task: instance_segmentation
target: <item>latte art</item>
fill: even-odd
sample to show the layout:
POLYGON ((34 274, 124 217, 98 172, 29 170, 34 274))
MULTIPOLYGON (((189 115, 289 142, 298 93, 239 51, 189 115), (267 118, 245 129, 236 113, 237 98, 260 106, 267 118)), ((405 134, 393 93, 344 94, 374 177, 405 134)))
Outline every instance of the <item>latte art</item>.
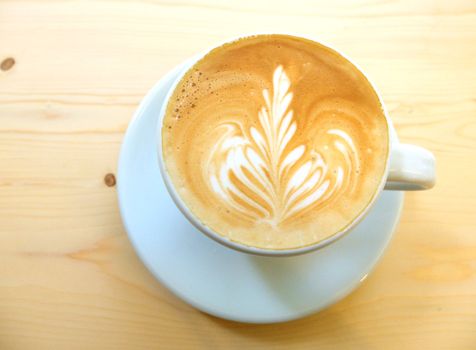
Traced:
POLYGON ((282 66, 278 66, 273 75, 273 92, 263 89, 263 97, 265 104, 258 113, 259 128, 251 127, 247 132, 238 120, 216 126, 223 129, 223 135, 212 150, 206 166, 210 180, 210 185, 229 207, 241 213, 246 219, 261 220, 275 226, 312 206, 323 204, 328 200, 335 198, 355 182, 353 168, 359 168, 357 151, 351 137, 345 131, 337 129, 328 129, 327 134, 334 136, 332 142, 324 147, 333 147, 341 154, 342 162, 334 169, 330 169, 318 149, 307 150, 306 145, 301 144, 291 149, 287 147, 298 129, 292 112, 289 108, 293 95, 290 89, 291 83, 282 66), (302 165, 296 163, 304 158, 307 160, 302 165))
POLYGON ((261 35, 246 38, 224 45, 212 51, 188 70, 177 84, 166 108, 162 126, 162 151, 167 174, 182 202, 201 223, 216 233, 241 244, 265 249, 288 249, 306 246, 327 238, 342 230, 357 218, 373 199, 381 183, 388 153, 387 123, 378 98, 366 78, 349 62, 337 53, 315 42, 284 35, 261 35))

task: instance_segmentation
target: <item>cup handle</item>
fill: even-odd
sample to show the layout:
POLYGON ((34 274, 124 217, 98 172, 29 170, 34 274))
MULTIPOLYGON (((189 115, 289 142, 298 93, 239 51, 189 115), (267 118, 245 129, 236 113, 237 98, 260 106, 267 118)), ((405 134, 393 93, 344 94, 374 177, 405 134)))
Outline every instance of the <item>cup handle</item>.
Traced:
POLYGON ((397 144, 392 149, 391 154, 390 165, 385 190, 398 190, 403 191, 424 190, 432 188, 435 183, 435 157, 431 152, 424 148, 415 145, 405 144, 397 144))

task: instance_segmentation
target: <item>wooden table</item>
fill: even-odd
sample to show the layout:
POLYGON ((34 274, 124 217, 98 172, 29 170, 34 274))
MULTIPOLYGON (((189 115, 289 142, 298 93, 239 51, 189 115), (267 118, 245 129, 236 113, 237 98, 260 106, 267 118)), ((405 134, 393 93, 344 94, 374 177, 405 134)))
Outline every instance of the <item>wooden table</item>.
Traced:
POLYGON ((307 1, 243 1, 232 3, 216 1, 112 1, 78 2, 1 0, 0 11, 0 349, 415 349, 476 349, 476 3, 469 1, 410 1, 406 2, 370 1, 338 3, 307 1), (149 88, 177 63, 216 42, 248 31, 277 30, 311 34, 343 50, 366 70, 380 88, 402 140, 427 147, 435 153, 438 163, 436 188, 431 191, 407 194, 401 224, 384 258, 365 283, 351 295, 325 311, 297 321, 275 325, 250 325, 233 323, 208 316, 185 304, 160 285, 141 264, 126 237, 118 211, 114 178, 121 140, 134 111, 149 88))

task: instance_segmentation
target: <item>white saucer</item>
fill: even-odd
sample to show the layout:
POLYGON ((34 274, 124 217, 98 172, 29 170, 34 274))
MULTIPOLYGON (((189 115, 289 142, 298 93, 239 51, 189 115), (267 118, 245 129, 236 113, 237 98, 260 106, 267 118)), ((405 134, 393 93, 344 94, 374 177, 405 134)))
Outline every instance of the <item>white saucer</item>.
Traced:
POLYGON ((350 233, 335 243, 318 251, 295 257, 260 257, 238 252, 223 246, 207 237, 192 226, 176 207, 165 187, 157 164, 155 138, 157 117, 167 89, 176 77, 179 68, 162 79, 147 95, 142 102, 126 133, 121 150, 118 173, 118 192, 121 215, 130 239, 137 253, 153 275, 179 297, 193 306, 207 313, 230 320, 254 323, 264 323, 281 322, 299 318, 322 309, 346 296, 363 281, 382 255, 399 220, 403 201, 403 194, 399 192, 384 192, 366 218, 350 233))

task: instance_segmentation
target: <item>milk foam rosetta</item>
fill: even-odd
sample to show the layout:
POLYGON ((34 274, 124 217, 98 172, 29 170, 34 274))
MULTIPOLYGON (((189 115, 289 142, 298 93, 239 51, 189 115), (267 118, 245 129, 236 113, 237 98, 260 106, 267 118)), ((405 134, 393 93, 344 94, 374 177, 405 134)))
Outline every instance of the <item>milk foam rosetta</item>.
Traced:
POLYGON ((306 144, 300 143, 293 147, 287 147, 295 135, 297 128, 297 124, 289 107, 292 100, 292 94, 289 90, 291 84, 282 66, 278 66, 273 75, 273 95, 266 89, 262 90, 265 104, 258 113, 259 128, 253 126, 247 131, 239 120, 216 125, 223 130, 223 134, 210 152, 210 157, 204 168, 205 175, 215 193, 219 195, 226 205, 252 220, 265 222, 275 227, 306 209, 321 202, 329 201, 354 182, 357 174, 351 170, 359 167, 358 155, 352 137, 343 130, 337 129, 330 129, 326 131, 328 135, 332 135, 331 147, 335 147, 335 153, 339 153, 342 162, 335 167, 335 172, 331 173, 328 165, 318 150, 313 150, 303 164, 297 165, 306 152, 306 144))
POLYGON ((182 200, 198 219, 217 233, 246 245, 272 249, 291 249, 311 244, 335 234, 356 218, 372 199, 382 179, 388 150, 387 126, 378 98, 365 77, 345 59, 331 50, 313 42, 289 36, 267 35, 246 38, 214 50, 191 69, 178 85, 169 103, 163 124, 163 150, 167 171, 182 200))

